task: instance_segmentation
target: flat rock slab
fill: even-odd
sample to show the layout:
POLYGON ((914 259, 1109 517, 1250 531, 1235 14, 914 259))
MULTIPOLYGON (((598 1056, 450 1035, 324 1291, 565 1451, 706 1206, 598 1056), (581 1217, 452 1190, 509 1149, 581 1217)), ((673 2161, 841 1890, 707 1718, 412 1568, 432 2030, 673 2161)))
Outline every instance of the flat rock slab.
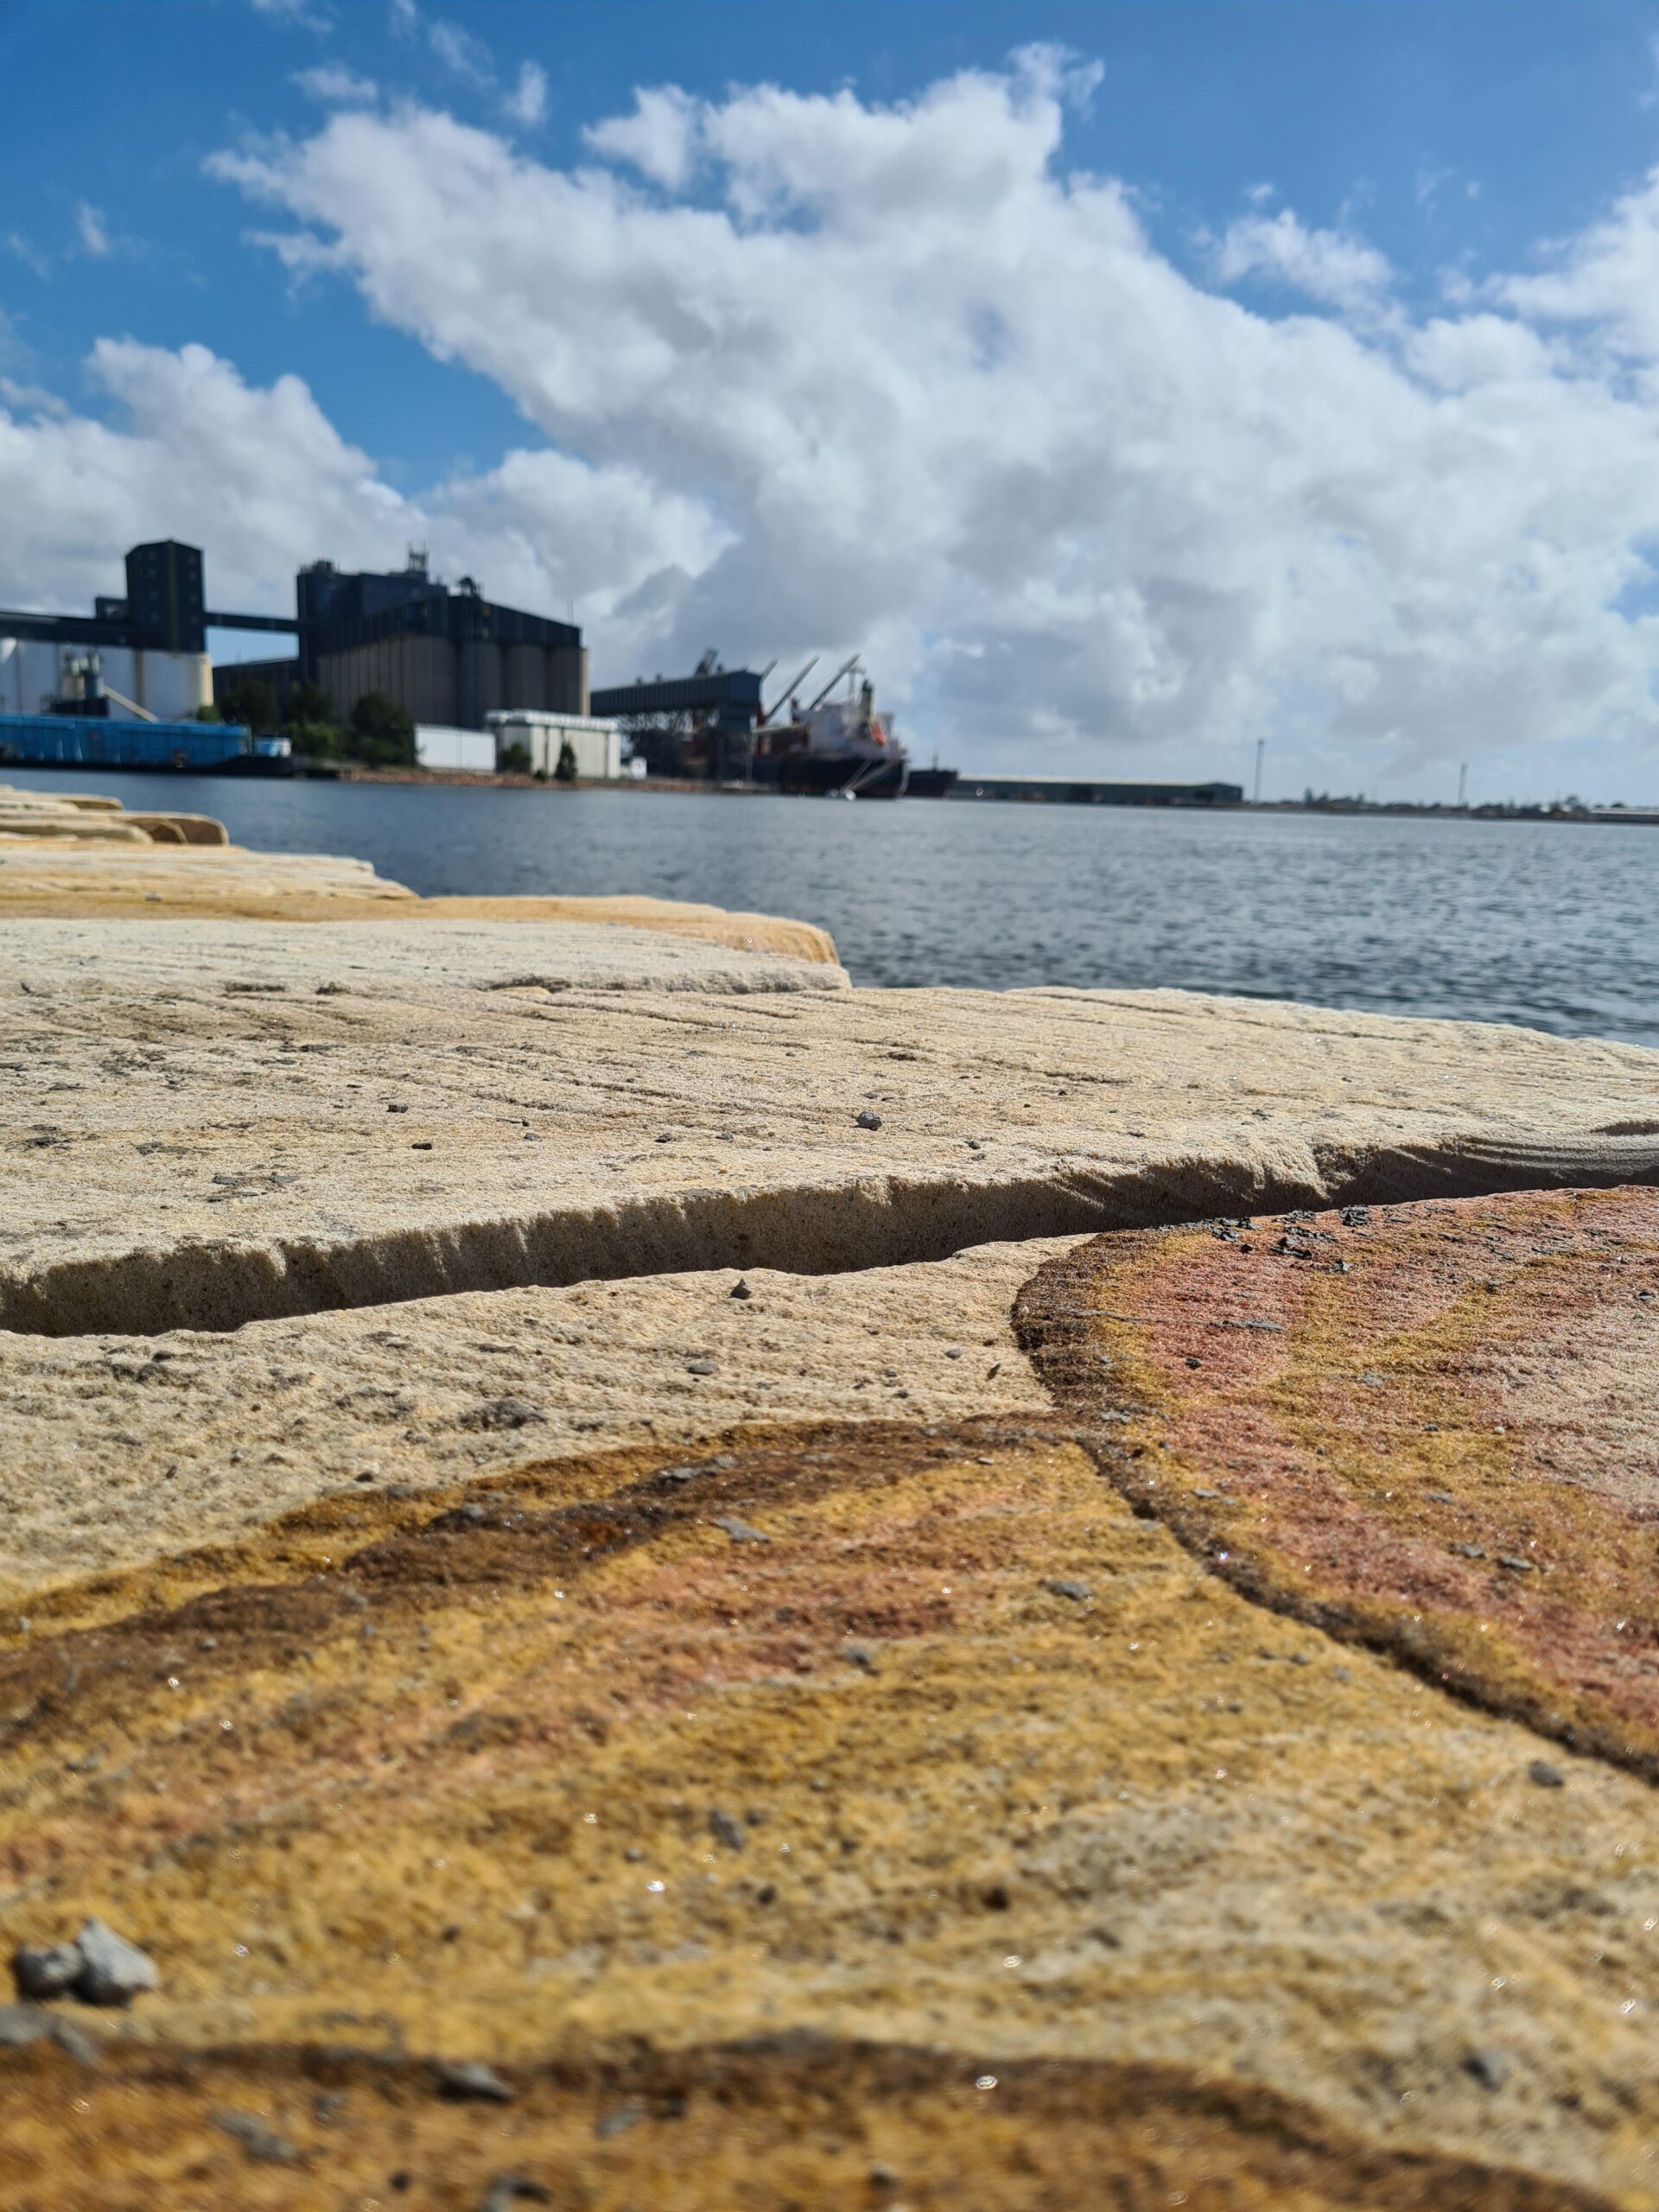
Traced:
POLYGON ((1063 1239, 978 1249, 943 1262, 836 1276, 727 1272, 418 1300, 399 1306, 252 1324, 236 1332, 51 1338, 0 1334, 0 1607, 27 1608, 41 1586, 245 1537, 279 1516, 341 1489, 454 1484, 526 1462, 624 1446, 692 1445, 763 1425, 862 1415, 925 1421, 1045 1410, 1050 1402, 1014 1339, 1009 1311, 1019 1286, 1070 1243, 1063 1239))
POLYGON ((1496 1198, 1257 1223, 1251 1228, 1100 1240, 1054 1263, 1021 1294, 1022 1335, 1063 1401, 1122 1416, 1114 1448, 1126 1492, 1251 1595, 1400 1655, 1433 1680, 1659 1777, 1659 1603, 1656 1603, 1655 1544, 1659 1528, 1659 1192, 1642 1189, 1496 1198))
POLYGON ((445 924, 351 929, 336 958, 304 928, 262 952, 258 925, 8 923, 0 931, 6 1211, 0 1246, 0 1325, 48 1333, 236 1326, 254 1319, 462 1292, 734 1265, 815 1272, 905 1263, 980 1244, 1280 1205, 1542 1184, 1643 1179, 1659 1170, 1659 1055, 1635 1047, 1562 1041, 1522 1031, 1150 993, 846 992, 833 969, 655 938, 594 954, 591 968, 537 958, 528 927, 474 938, 445 924), (729 989, 620 988, 632 980, 720 973, 729 989))
POLYGON ((289 924, 206 919, 105 922, 91 930, 83 923, 43 919, 0 925, 0 993, 26 985, 29 995, 118 996, 218 989, 226 995, 415 998, 461 992, 702 991, 721 994, 849 988, 845 972, 832 963, 728 947, 613 923, 544 921, 526 924, 464 918, 411 928, 394 921, 289 924))
POLYGON ((41 827, 0 839, 0 913, 46 905, 67 914, 86 913, 110 903, 142 913, 146 904, 179 906, 186 911, 254 900, 280 910, 299 899, 324 909, 340 900, 353 912, 379 911, 415 899, 407 887, 378 875, 372 864, 348 857, 255 851, 231 845, 156 843, 123 815, 92 816, 48 832, 41 827))

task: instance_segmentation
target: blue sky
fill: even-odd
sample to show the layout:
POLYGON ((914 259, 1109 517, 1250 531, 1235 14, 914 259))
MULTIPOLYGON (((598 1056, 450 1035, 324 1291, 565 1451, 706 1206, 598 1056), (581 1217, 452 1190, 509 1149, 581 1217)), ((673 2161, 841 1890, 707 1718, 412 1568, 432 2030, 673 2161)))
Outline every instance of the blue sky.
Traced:
POLYGON ((35 605, 111 588, 127 537, 175 530, 207 545, 213 594, 279 607, 296 556, 393 560, 417 526, 500 596, 580 613, 600 675, 718 644, 730 658, 861 645, 917 735, 975 765, 1238 773, 1264 734, 1281 783, 1436 791, 1472 750, 1478 789, 1659 797, 1645 497, 1659 380, 1617 294, 1650 276, 1647 174, 1659 156, 1658 9, 1626 1, 1139 0, 1125 4, 522 5, 509 0, 0 0, 0 594, 35 605), (1003 243, 982 288, 919 111, 950 98, 988 165, 961 185, 1003 243), (457 177, 425 210, 435 273, 397 228, 396 199, 454 156, 457 177), (1445 481, 1457 544, 1438 550, 1390 496, 1415 471, 1426 509, 1445 481), (840 180, 882 117, 913 141, 852 194, 840 180), (568 341, 591 364, 616 330, 618 397, 555 363, 568 341), (1236 346, 1242 367, 1223 411, 1204 389, 1205 353, 1236 346), (959 331, 978 332, 977 378, 928 379, 959 331), (899 265, 937 223, 916 316, 899 265), (741 408, 731 386, 773 347, 782 366, 741 408), (692 155, 663 154, 663 117, 696 116, 692 155), (640 365, 682 333, 683 374, 655 381, 640 365), (605 138, 644 86, 682 96, 605 138), (270 454, 271 482, 225 456, 237 438, 270 454), (990 111, 939 90, 971 79, 1000 88, 990 111), (984 448, 1012 420, 1030 425, 986 468, 984 448), (626 236, 611 227, 611 193, 633 195, 626 236), (1055 51, 1037 74, 1009 57, 1039 43, 1055 51), (282 506, 315 471, 313 514, 282 506), (780 117, 754 102, 763 86, 797 103, 780 117), (100 552, 99 471, 112 486, 100 552))

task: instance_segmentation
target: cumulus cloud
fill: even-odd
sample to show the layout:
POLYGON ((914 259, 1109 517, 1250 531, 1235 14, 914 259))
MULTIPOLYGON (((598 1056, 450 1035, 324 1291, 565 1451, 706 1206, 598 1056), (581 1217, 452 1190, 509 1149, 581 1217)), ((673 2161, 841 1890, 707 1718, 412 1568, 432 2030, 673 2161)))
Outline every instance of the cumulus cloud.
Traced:
POLYGON ((547 102, 547 81, 545 71, 532 61, 524 61, 520 67, 515 86, 502 104, 511 118, 524 127, 534 127, 544 119, 547 102))
POLYGON ((378 89, 374 81, 337 64, 325 64, 294 73, 293 82, 309 98, 324 105, 372 105, 378 98, 378 89))
POLYGON ((85 201, 79 203, 76 211, 76 230, 81 250, 92 257, 108 257, 113 251, 105 217, 100 211, 85 201))
POLYGON ((1394 274, 1385 256, 1350 231, 1307 227, 1288 209, 1272 215, 1255 214, 1234 221, 1221 238, 1215 253, 1216 272, 1221 283, 1230 285, 1249 277, 1263 279, 1351 314, 1369 311, 1391 288, 1394 274))
POLYGON ((1390 304, 1388 263, 1360 238, 1256 208, 1229 231, 1207 285, 1159 251, 1122 185, 1066 162, 1067 104, 1089 88, 1048 52, 996 73, 965 72, 893 106, 759 86, 714 102, 659 88, 588 130, 585 163, 560 169, 429 109, 334 117, 311 137, 219 156, 216 173, 291 219, 276 249, 291 266, 343 271, 378 316, 497 383, 562 454, 637 478, 645 499, 704 518, 593 637, 598 669, 677 665, 716 639, 728 658, 863 647, 889 693, 972 760, 1109 763, 1136 750, 1201 767, 1236 763, 1257 734, 1344 756, 1355 783, 1396 765, 1572 736, 1652 737, 1656 620, 1641 611, 1659 493, 1659 418, 1643 394, 1601 365, 1609 340, 1659 316, 1659 181, 1539 270, 1447 315, 1414 320, 1390 304), (1316 312, 1267 313, 1212 287, 1250 275, 1292 287, 1316 312))
POLYGON ((1067 160, 1067 116, 1091 79, 1042 51, 996 73, 963 73, 899 105, 758 86, 710 102, 663 87, 593 127, 574 167, 530 161, 502 137, 417 105, 333 112, 308 134, 218 156, 214 171, 284 218, 274 247, 290 269, 339 272, 380 319, 499 385, 541 436, 487 473, 400 495, 334 429, 296 378, 253 387, 206 349, 102 344, 90 364, 112 417, 0 408, 0 598, 73 606, 112 586, 111 562, 127 543, 169 531, 208 547, 214 598, 285 610, 301 560, 394 565, 412 537, 499 597, 583 620, 600 677, 689 664, 712 641, 728 661, 861 649, 914 732, 968 764, 1242 774, 1257 734, 1349 789, 1410 764, 1596 739, 1650 747, 1656 732, 1653 518, 1659 513, 1659 175, 1525 271, 1477 282, 1437 314, 1401 304, 1382 257, 1351 229, 1322 230, 1256 201, 1193 274, 1159 248, 1123 185, 1067 160))
POLYGON ((1576 236, 1546 247, 1534 271, 1499 277, 1485 285, 1484 294, 1530 321, 1578 326, 1586 344, 1646 365, 1659 365, 1659 168, 1655 168, 1638 188, 1618 198, 1607 213, 1576 236))
POLYGON ((320 35, 327 34, 332 28, 331 19, 326 10, 313 3, 313 0, 251 0, 255 13, 292 27, 305 29, 320 35))
POLYGON ((212 602, 280 614, 292 611, 295 569, 321 555, 372 569, 400 567, 409 542, 429 543, 441 573, 473 573, 506 601, 558 613, 575 600, 581 615, 628 635, 627 602, 707 567, 727 537, 702 509, 625 467, 603 469, 548 451, 510 453, 494 471, 448 481, 412 500, 384 483, 370 457, 340 437, 300 378, 284 376, 268 387, 250 386, 231 365, 199 345, 172 350, 105 340, 88 359, 89 375, 114 410, 112 423, 73 413, 48 394, 0 378, 0 510, 9 519, 0 543, 0 604, 72 610, 119 586, 119 556, 139 540, 171 534, 206 548, 212 602))

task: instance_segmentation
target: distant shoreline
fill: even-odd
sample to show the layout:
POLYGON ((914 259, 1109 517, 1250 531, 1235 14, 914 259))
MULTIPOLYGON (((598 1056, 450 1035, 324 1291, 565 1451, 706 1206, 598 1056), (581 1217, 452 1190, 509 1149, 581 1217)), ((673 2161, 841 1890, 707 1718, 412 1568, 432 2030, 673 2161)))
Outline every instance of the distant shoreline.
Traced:
MULTIPOLYGON (((138 773, 159 777, 188 776, 219 782, 317 781, 353 784, 559 791, 582 791, 740 798, 810 798, 813 794, 781 791, 772 785, 711 783, 704 779, 579 779, 565 783, 519 772, 489 772, 450 769, 376 768, 353 762, 323 762, 274 777, 147 765, 0 762, 0 773, 67 772, 119 776, 138 773)), ((1537 804, 1465 806, 1408 802, 1248 800, 1234 804, 1179 806, 1111 802, 1109 810, 1179 813, 1184 816, 1283 814, 1442 820, 1659 826, 1659 805, 1570 809, 1537 804)), ((1080 802, 1033 795, 976 798, 965 791, 916 802, 931 804, 1072 808, 1080 802)))

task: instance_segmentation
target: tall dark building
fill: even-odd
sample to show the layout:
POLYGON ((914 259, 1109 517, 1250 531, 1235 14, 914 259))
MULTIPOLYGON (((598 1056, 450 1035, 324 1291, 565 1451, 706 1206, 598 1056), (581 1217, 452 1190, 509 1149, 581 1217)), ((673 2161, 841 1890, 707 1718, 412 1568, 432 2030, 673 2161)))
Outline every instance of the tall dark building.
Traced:
POLYGON ((138 545, 127 553, 125 618, 128 644, 137 649, 195 654, 206 651, 203 557, 198 548, 168 539, 138 545))
POLYGON ((487 601, 470 577, 452 587, 429 576, 424 554, 412 550, 406 569, 397 573, 340 572, 326 560, 311 564, 296 577, 296 659, 240 664, 215 671, 216 690, 243 677, 258 676, 272 684, 281 702, 294 681, 320 685, 343 721, 363 696, 376 691, 406 709, 417 722, 481 728, 490 711, 513 708, 585 714, 588 711, 587 656, 578 627, 487 601))

